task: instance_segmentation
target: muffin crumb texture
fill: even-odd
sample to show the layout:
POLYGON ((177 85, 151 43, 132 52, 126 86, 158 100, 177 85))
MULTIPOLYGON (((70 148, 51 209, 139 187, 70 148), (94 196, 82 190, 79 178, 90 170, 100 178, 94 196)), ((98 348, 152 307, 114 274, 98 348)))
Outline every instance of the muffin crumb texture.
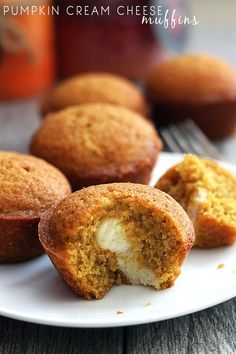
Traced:
POLYGON ((207 248, 218 247, 236 242, 236 177, 215 162, 210 160, 200 158, 193 155, 186 155, 183 161, 170 169, 162 176, 156 185, 157 188, 167 193, 177 200, 187 212, 194 225, 196 236, 195 246, 207 248))
POLYGON ((221 269, 225 267, 225 264, 223 263, 218 264, 218 267, 216 268, 221 269))
POLYGON ((180 272, 180 268, 193 243, 194 233, 192 225, 184 210, 169 196, 153 188, 143 185, 123 183, 93 186, 72 194, 69 198, 60 204, 52 216, 45 217, 40 224, 40 241, 57 269, 64 279, 73 290, 87 299, 96 298, 102 298, 109 289, 115 284, 149 285, 158 290, 172 286, 180 272))

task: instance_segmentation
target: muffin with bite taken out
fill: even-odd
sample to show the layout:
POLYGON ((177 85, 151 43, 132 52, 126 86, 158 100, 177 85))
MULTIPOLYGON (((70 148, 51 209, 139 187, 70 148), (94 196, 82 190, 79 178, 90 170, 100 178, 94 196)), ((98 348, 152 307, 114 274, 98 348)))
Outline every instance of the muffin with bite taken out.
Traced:
POLYGON ((39 225, 39 237, 45 251, 64 280, 77 294, 87 299, 96 298, 101 299, 114 284, 129 284, 150 286, 158 290, 171 287, 180 273, 180 269, 194 241, 194 231, 191 221, 180 205, 168 195, 149 186, 129 183, 114 183, 88 187, 72 194, 58 205, 55 210, 45 214, 39 225))
POLYGON ((203 159, 193 155, 186 155, 183 161, 169 169, 160 179, 157 183, 156 187, 172 196, 186 211, 193 223, 196 235, 195 246, 205 248, 211 248, 233 244, 236 240, 236 178, 233 174, 222 167, 217 163, 211 160, 203 159))

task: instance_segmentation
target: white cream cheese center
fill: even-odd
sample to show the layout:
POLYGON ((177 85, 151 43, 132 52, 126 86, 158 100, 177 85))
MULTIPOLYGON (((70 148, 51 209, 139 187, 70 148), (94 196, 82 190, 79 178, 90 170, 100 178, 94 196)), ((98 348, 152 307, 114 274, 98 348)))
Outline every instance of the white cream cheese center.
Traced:
POLYGON ((105 250, 109 250, 115 253, 118 265, 120 269, 126 276, 130 280, 132 284, 136 284, 151 285, 159 289, 159 282, 154 272, 150 269, 146 267, 139 267, 137 260, 138 254, 133 249, 126 235, 121 223, 117 219, 113 218, 106 218, 100 225, 97 231, 97 240, 100 247, 105 250))
POLYGON ((207 201, 207 192, 205 189, 201 188, 199 188, 192 198, 191 203, 190 201, 189 205, 187 209, 187 212, 192 222, 194 222, 196 218, 201 204, 207 201))

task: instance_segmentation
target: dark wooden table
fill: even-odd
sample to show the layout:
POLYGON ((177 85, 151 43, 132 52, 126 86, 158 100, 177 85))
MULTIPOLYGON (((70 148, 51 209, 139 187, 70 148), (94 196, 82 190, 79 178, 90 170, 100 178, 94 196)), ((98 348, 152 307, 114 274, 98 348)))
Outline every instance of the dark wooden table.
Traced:
MULTIPOLYGON (((105 329, 75 329, 54 327, 32 324, 6 318, 0 316, 0 354, 7 354, 39 354, 82 353, 86 354, 93 353, 109 353, 113 354, 124 353, 134 354, 151 353, 170 354, 199 353, 217 353, 221 354, 236 353, 236 298, 222 304, 206 310, 176 319, 144 325, 123 328, 105 329)), ((28 143, 31 135, 40 122, 37 112, 35 100, 21 103, 4 104, 0 105, 0 150, 14 150, 22 152, 27 152, 28 143)), ((229 160, 236 163, 236 136, 217 144, 229 160)))

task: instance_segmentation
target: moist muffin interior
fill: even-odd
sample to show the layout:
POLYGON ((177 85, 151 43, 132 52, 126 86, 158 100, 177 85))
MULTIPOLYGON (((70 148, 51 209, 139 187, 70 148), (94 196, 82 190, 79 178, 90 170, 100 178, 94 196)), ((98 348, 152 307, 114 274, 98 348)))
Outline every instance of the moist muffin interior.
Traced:
POLYGON ((167 217, 160 214, 159 220, 153 218, 151 214, 144 209, 143 210, 134 208, 129 210, 124 202, 117 202, 100 212, 96 217, 91 216, 86 225, 80 227, 77 231, 77 237, 68 246, 68 252, 70 256, 71 268, 75 272, 74 276, 80 282, 82 287, 87 293, 86 297, 102 298, 107 291, 112 285, 121 283, 150 285, 157 289, 165 288, 171 285, 180 271, 179 267, 182 260, 179 255, 181 252, 181 247, 175 234, 176 233, 175 226, 168 222, 167 217))
MULTIPOLYGON (((234 175, 220 167, 213 161, 202 159, 192 155, 186 155, 183 162, 170 169, 158 182, 156 187, 167 193, 177 200, 186 211, 196 227, 199 228, 197 224, 199 217, 203 217, 209 220, 215 220, 219 226, 226 225, 235 229, 234 234, 234 239, 236 239, 236 179, 234 175)), ((207 237, 204 234, 208 233, 208 237, 214 239, 216 230, 210 236, 211 230, 204 230, 200 228, 197 230, 198 237, 207 237)))

